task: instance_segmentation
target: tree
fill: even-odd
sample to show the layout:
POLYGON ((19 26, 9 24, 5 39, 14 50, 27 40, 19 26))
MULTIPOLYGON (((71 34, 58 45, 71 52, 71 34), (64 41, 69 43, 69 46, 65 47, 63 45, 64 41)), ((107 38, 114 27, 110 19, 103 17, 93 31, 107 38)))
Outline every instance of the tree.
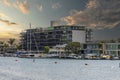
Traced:
POLYGON ((3 41, 0 41, 0 52, 2 53, 4 49, 4 45, 3 47, 4 43, 3 41))
POLYGON ((0 41, 0 44, 4 44, 4 42, 2 41, 0 41))
POLYGON ((15 53, 16 51, 15 45, 14 42, 15 44, 15 39, 14 38, 10 38, 8 41, 9 47, 7 49, 7 53, 15 53))
POLYGON ((120 38, 118 38, 117 41, 120 42, 120 38))
POLYGON ((45 46, 44 49, 45 53, 49 53, 50 48, 48 47, 50 46, 45 46))
POLYGON ((115 43, 116 41, 112 39, 113 40, 108 41, 111 43, 115 43))
POLYGON ((5 43, 3 45, 5 51, 7 47, 8 49, 9 45, 5 43))
POLYGON ((0 49, 1 53, 6 53, 7 49, 9 46, 8 44, 3 41, 0 41, 0 49))
POLYGON ((15 39, 14 38, 10 38, 8 41, 8 44, 9 42, 10 46, 14 46, 13 45, 15 41, 15 39))
POLYGON ((71 42, 67 44, 65 48, 66 52, 71 53, 79 54, 80 48, 81 47, 79 42, 71 42))
POLYGON ((22 48, 22 45, 16 45, 16 49, 19 50, 23 49, 22 48))

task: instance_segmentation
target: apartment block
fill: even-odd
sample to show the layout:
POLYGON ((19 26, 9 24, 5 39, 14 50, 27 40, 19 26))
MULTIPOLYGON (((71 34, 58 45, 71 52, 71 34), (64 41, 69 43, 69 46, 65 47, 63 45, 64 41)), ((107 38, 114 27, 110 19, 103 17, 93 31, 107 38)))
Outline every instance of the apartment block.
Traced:
POLYGON ((55 26, 44 28, 28 29, 25 31, 21 33, 21 44, 23 48, 23 49, 28 50, 34 50, 32 51, 40 50, 44 50, 44 46, 49 46, 51 48, 54 46, 59 45, 66 44, 70 42, 78 42, 82 43, 91 42, 92 40, 92 30, 90 29, 88 29, 84 26, 71 26, 65 25, 61 25, 59 26, 55 26))
POLYGON ((106 54, 110 55, 114 57, 120 57, 120 43, 104 43, 103 47, 104 49, 104 54, 106 54))
POLYGON ((103 52, 103 44, 101 43, 85 43, 84 45, 83 43, 83 48, 84 54, 94 54, 98 56, 100 56, 103 52))

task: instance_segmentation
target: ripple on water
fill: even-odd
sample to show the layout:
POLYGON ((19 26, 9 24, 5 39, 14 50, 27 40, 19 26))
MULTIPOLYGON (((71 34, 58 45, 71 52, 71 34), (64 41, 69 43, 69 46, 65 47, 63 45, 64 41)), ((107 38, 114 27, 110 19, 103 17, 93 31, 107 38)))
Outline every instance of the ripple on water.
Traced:
POLYGON ((32 59, 14 58, 10 57, 12 58, 7 57, 9 58, 0 57, 0 80, 119 80, 120 76, 119 78, 120 70, 119 65, 119 61, 115 60, 114 61, 108 60, 72 60, 52 59, 36 59, 34 63, 32 59), (53 63, 56 62, 57 62, 57 64, 53 63), (84 65, 87 64, 89 65, 84 65), (16 60, 18 61, 15 61, 16 60))

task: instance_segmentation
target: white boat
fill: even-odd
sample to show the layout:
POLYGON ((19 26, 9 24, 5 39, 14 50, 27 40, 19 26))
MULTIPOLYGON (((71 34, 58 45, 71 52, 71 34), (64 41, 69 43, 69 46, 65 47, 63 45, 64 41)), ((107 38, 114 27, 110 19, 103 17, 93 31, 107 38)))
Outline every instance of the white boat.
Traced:
POLYGON ((119 57, 116 56, 111 59, 118 60, 119 60, 119 57))
POLYGON ((46 58, 59 58, 59 54, 46 54, 46 58))
POLYGON ((85 59, 98 59, 98 58, 97 54, 93 53, 86 53, 85 55, 85 59))
POLYGON ((64 58, 71 59, 79 59, 83 58, 79 55, 75 54, 71 54, 67 56, 64 58))

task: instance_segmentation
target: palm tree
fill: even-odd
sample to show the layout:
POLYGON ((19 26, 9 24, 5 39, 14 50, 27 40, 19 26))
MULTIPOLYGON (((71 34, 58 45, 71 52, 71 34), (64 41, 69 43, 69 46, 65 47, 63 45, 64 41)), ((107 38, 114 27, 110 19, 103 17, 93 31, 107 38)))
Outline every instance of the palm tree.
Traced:
POLYGON ((12 47, 15 41, 15 39, 14 38, 10 38, 8 41, 9 45, 12 47))
POLYGON ((3 41, 0 41, 0 51, 4 53, 9 46, 8 44, 3 41))
POLYGON ((0 41, 0 44, 4 44, 4 42, 2 41, 0 41))
POLYGON ((3 50, 5 53, 6 49, 10 46, 8 44, 4 43, 3 46, 3 50))
MULTIPOLYGON (((15 44, 14 46, 15 39, 14 38, 10 38, 8 41, 9 44, 9 48, 7 50, 8 53, 15 53, 16 51, 15 44)), ((12 56, 12 55, 11 54, 11 56, 12 56)))
POLYGON ((4 45, 3 47, 4 43, 3 41, 0 41, 0 52, 2 53, 4 49, 4 45))
POLYGON ((16 48, 17 50, 21 50, 22 49, 22 45, 18 45, 17 43, 16 48))

